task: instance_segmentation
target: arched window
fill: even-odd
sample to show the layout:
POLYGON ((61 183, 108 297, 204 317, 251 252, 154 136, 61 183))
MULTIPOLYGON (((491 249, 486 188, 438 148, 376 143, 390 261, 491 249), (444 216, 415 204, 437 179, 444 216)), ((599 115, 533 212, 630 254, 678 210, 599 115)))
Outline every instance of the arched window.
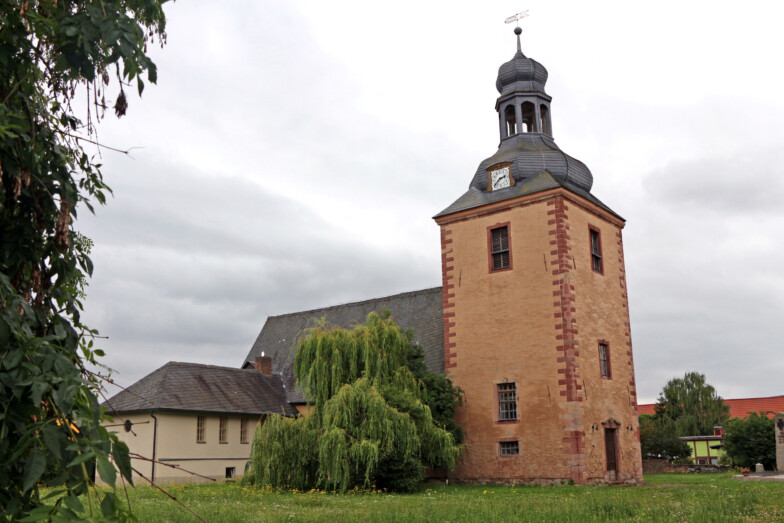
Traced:
POLYGON ((508 105, 505 110, 505 117, 507 133, 507 136, 511 136, 517 134, 515 109, 513 105, 508 105))
POLYGON ((534 126, 535 122, 535 107, 533 103, 529 102, 524 102, 521 107, 522 111, 522 128, 521 132, 534 132, 535 128, 534 126))
POLYGON ((541 132, 545 134, 550 134, 549 125, 549 120, 548 109, 546 105, 542 104, 540 107, 541 129, 541 132))

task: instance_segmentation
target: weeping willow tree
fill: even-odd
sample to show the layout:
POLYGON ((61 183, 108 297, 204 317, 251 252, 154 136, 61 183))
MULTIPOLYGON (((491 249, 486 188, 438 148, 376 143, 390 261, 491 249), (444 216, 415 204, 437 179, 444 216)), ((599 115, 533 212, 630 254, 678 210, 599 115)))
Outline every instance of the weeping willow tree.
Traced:
POLYGON ((449 432, 435 424, 429 408, 425 403, 426 391, 422 381, 413 375, 407 364, 412 348, 410 332, 403 332, 387 313, 380 315, 374 312, 368 315, 366 322, 350 330, 329 326, 323 321, 308 330, 298 341, 294 367, 296 377, 312 408, 311 415, 294 419, 272 415, 257 429, 251 460, 251 475, 257 483, 297 489, 322 488, 343 491, 357 486, 409 491, 422 480, 425 467, 453 468, 461 448, 449 432))

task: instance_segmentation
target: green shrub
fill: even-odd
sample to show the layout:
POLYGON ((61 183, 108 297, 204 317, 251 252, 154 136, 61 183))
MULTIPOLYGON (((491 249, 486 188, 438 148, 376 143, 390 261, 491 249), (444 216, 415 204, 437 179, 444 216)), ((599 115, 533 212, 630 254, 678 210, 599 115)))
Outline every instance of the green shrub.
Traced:
POLYGON ((733 418, 726 424, 723 439, 725 451, 734 465, 753 469, 756 463, 762 463, 766 470, 774 470, 776 465, 775 446, 775 425, 772 419, 768 419, 765 412, 749 414, 746 418, 733 418))

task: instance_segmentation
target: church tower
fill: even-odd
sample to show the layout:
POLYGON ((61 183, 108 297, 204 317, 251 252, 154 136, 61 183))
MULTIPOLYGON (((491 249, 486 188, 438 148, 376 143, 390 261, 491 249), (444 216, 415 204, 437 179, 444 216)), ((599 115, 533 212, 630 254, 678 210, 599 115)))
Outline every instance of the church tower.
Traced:
POLYGON ((625 221, 591 193, 593 175, 583 163, 565 154, 554 142, 550 108, 551 98, 544 90, 548 75, 544 66, 522 54, 518 26, 516 55, 500 67, 496 83, 500 141, 497 152, 480 163, 466 193, 434 218, 441 230, 445 359, 446 372, 465 393, 464 403, 455 416, 465 431, 465 453, 454 474, 456 480, 528 483, 547 483, 572 480, 575 484, 642 481, 637 405, 622 237, 625 221))

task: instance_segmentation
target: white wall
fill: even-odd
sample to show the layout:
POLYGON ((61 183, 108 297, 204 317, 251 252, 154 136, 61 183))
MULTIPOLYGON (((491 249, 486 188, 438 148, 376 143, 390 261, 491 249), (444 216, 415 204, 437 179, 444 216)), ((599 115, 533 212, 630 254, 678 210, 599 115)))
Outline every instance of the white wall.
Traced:
MULTIPOLYGON (((228 420, 227 443, 219 443, 219 415, 202 414, 205 418, 205 443, 196 443, 197 413, 155 412, 158 422, 157 429, 155 459, 162 462, 155 464, 155 482, 159 484, 174 483, 198 483, 210 481, 200 476, 221 480, 225 479, 227 467, 234 467, 237 479, 243 475, 250 453, 253 437, 259 418, 248 416, 247 443, 240 443, 241 416, 227 415, 228 420)), ((134 414, 126 416, 116 416, 111 424, 122 423, 126 418, 132 422, 131 432, 126 432, 122 426, 111 427, 128 446, 130 451, 149 458, 153 457, 153 436, 155 421, 150 414, 134 414)), ((132 466, 148 478, 152 476, 152 463, 132 458, 132 466)), ((147 483, 134 472, 134 483, 138 485, 147 483)))

